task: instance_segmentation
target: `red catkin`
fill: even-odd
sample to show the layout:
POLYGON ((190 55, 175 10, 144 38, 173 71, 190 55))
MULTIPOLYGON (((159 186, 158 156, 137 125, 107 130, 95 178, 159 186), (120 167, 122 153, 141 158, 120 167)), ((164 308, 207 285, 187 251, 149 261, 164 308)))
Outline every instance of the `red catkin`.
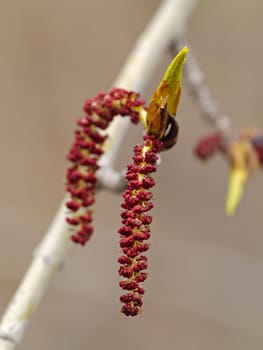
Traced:
POLYGON ((163 149, 163 143, 152 136, 146 135, 144 138, 144 144, 140 146, 135 146, 134 151, 133 164, 128 165, 126 176, 129 185, 123 195, 122 211, 121 216, 123 226, 119 229, 120 237, 120 245, 123 255, 119 257, 118 261, 120 265, 119 271, 119 275, 123 278, 119 284, 122 289, 128 292, 121 296, 120 300, 122 304, 121 311, 127 316, 136 316, 140 311, 143 303, 142 298, 144 290, 140 285, 147 277, 146 269, 147 269, 148 260, 146 256, 141 254, 149 250, 149 244, 145 242, 150 238, 150 225, 153 218, 146 213, 153 208, 152 197, 152 193, 148 190, 153 187, 155 183, 150 174, 156 171, 156 162, 158 158, 158 153, 163 149))
POLYGON ((205 160, 211 157, 215 152, 219 150, 221 145, 222 145, 223 140, 223 136, 219 133, 215 133, 215 134, 208 135, 202 138, 195 147, 194 152, 200 159, 205 160))
POLYGON ((98 162, 103 153, 103 144, 107 137, 101 130, 105 130, 116 115, 129 116, 134 124, 138 123, 139 118, 139 114, 136 108, 140 106, 144 108, 144 101, 140 98, 139 94, 122 89, 114 88, 108 93, 99 93, 95 98, 87 100, 84 107, 85 115, 78 120, 78 128, 75 132, 75 138, 68 153, 67 158, 72 164, 67 171, 67 176, 66 189, 70 198, 65 204, 69 211, 66 221, 72 228, 73 233, 71 237, 73 242, 83 245, 89 240, 93 232, 92 221, 92 212, 89 208, 95 203, 95 190, 97 181, 96 172, 99 167, 98 162))

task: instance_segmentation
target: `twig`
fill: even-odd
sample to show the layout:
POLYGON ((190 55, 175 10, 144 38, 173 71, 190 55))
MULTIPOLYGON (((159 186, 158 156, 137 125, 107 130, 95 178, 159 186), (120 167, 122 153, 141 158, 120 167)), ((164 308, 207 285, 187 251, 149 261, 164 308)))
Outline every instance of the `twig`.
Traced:
MULTIPOLYGON (((22 281, 10 303, 2 319, 0 327, 0 350, 9 350, 14 349, 21 339, 33 314, 39 303, 55 271, 59 269, 63 263, 67 252, 70 246, 69 231, 67 224, 65 222, 64 200, 58 212, 58 213, 39 246, 36 251, 32 262, 22 281)), ((148 81, 150 76, 154 71, 164 52, 175 38, 179 35, 189 14, 198 0, 167 0, 162 3, 155 16, 145 31, 141 36, 114 85, 123 88, 141 91, 148 81)), ((109 137, 109 141, 107 145, 107 151, 101 162, 102 167, 106 168, 116 174, 113 167, 115 160, 123 142, 129 125, 129 120, 115 120, 108 131, 109 137)), ((110 184, 102 181, 103 186, 110 186, 116 190, 118 187, 118 181, 122 181, 117 179, 110 184)), ((102 170, 101 175, 106 177, 102 170)))
MULTIPOLYGON (((218 102, 215 100, 210 91, 210 89, 205 79, 204 73, 202 71, 193 53, 191 48, 185 66, 185 75, 187 79, 191 89, 193 95, 196 99, 200 107, 203 117, 204 115, 205 120, 212 124, 218 131, 222 132, 225 136, 229 136, 231 131, 231 120, 227 115, 223 113, 218 102)), ((171 47, 172 56, 183 46, 180 42, 182 40, 177 40, 171 47)))

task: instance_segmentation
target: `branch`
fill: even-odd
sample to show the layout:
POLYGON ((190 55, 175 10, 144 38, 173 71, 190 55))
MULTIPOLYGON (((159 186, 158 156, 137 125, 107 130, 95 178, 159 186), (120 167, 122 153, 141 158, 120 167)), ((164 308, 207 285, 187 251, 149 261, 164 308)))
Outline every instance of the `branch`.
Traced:
MULTIPOLYGON (((191 93, 197 101, 200 107, 201 112, 206 121, 213 125, 216 129, 216 130, 221 132, 228 137, 231 133, 231 121, 229 117, 222 111, 219 104, 210 92, 210 88, 206 81, 205 76, 200 66, 193 53, 191 48, 185 66, 185 74, 191 89, 191 93)), ((171 50, 173 57, 179 50, 183 45, 180 40, 177 39, 175 43, 171 46, 171 50)))
MULTIPOLYGON (((61 268, 68 250, 71 244, 69 237, 69 230, 68 226, 65 222, 66 211, 63 201, 54 220, 36 251, 31 264, 15 294, 10 303, 2 319, 0 326, 0 350, 9 350, 14 349, 21 339, 35 310, 40 302, 43 295, 54 273, 61 268)), ((116 86, 139 91, 143 89, 151 76, 164 53, 171 43, 182 31, 186 20, 198 0, 166 0, 161 5, 156 14, 144 32, 139 39, 120 74, 114 84, 116 86)), ((108 130, 109 137, 109 141, 106 146, 107 151, 101 162, 101 166, 116 175, 114 168, 114 163, 122 144, 129 125, 129 120, 115 120, 108 130)), ((102 185, 112 186, 112 188, 118 188, 118 179, 111 185, 101 180, 102 185)), ((106 177, 102 170, 101 175, 106 177)))

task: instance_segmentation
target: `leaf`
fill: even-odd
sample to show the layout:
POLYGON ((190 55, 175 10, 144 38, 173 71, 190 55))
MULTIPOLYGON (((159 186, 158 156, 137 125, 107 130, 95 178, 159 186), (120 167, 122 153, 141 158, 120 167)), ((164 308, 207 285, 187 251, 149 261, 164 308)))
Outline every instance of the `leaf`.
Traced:
POLYGON ((229 181, 228 191, 226 205, 226 214, 230 216, 234 214, 237 207, 242 197, 244 189, 245 184, 248 176, 248 172, 246 168, 232 168, 230 172, 229 181))
POLYGON ((232 217, 241 199, 248 176, 248 159, 250 147, 250 143, 246 140, 242 140, 237 142, 233 142, 229 147, 229 154, 231 158, 232 163, 229 178, 228 192, 227 196, 226 205, 226 214, 232 217))

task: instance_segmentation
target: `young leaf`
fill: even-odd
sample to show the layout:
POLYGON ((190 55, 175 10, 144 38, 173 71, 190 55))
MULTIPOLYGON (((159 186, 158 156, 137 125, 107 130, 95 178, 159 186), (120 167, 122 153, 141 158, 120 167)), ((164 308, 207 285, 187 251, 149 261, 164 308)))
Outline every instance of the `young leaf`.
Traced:
POLYGON ((241 141, 236 142, 232 143, 229 149, 230 154, 232 161, 231 169, 230 171, 228 191, 226 205, 226 214, 232 217, 241 199, 248 176, 248 161, 247 163, 249 153, 250 145, 247 140, 241 141))
POLYGON ((241 199, 244 190, 244 186, 246 182, 248 176, 248 172, 246 168, 233 168, 230 170, 229 183, 228 192, 226 204, 226 214, 231 217, 234 213, 241 199))
POLYGON ((146 120, 146 127, 147 133, 156 137, 161 140, 164 137, 169 125, 171 126, 171 119, 176 113, 178 104, 180 99, 181 91, 182 71, 186 58, 188 52, 188 48, 184 47, 176 56, 171 62, 168 67, 159 86, 152 96, 147 113, 146 120))

